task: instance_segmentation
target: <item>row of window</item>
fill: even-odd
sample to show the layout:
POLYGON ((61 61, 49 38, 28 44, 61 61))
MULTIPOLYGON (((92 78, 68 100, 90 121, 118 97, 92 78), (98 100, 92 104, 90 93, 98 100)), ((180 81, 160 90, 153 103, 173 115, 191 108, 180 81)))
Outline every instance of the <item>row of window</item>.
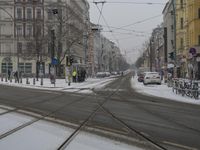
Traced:
MULTIPOLYGON (((36 49, 35 46, 36 46, 34 42, 28 42, 24 43, 24 44, 23 46, 22 42, 17 42, 17 52, 21 54, 23 50, 23 47, 25 49, 27 53, 29 53, 35 49, 36 49)), ((41 45, 37 45, 37 49, 40 49, 41 51, 41 45)))
POLYGON ((15 2, 26 2, 30 3, 37 2, 35 3, 40 3, 44 0, 15 0, 15 2))
MULTIPOLYGON (((16 35, 19 36, 24 36, 25 35, 27 37, 32 37, 33 35, 33 25, 29 24, 25 26, 25 29, 23 25, 16 25, 16 35)), ((35 36, 41 36, 42 34, 42 26, 40 25, 36 25, 35 29, 36 31, 35 32, 35 36)))
MULTIPOLYGON (((33 19, 33 8, 26 8, 26 11, 24 12, 25 14, 24 15, 26 19, 33 19)), ((16 18, 19 19, 23 19, 23 8, 19 7, 17 7, 16 10, 16 18)), ((34 18, 41 19, 42 19, 42 9, 40 8, 36 8, 35 12, 37 13, 35 13, 36 17, 34 18)))
MULTIPOLYGON (((184 39, 183 38, 180 38, 180 49, 183 49, 184 48, 184 39)), ((198 36, 198 44, 200 46, 200 35, 198 36)), ((191 39, 190 39, 191 40, 191 39)), ((191 42, 191 41, 190 42, 191 42)))
MULTIPOLYGON (((32 63, 19 63, 19 71, 22 73, 31 74, 32 72, 32 63)), ((12 73, 13 71, 13 64, 11 63, 2 63, 1 70, 2 73, 7 73, 9 69, 12 73)))
MULTIPOLYGON (((183 29, 184 27, 184 19, 182 18, 180 18, 180 28, 183 29)), ((198 19, 200 19, 200 7, 198 10, 198 19)))

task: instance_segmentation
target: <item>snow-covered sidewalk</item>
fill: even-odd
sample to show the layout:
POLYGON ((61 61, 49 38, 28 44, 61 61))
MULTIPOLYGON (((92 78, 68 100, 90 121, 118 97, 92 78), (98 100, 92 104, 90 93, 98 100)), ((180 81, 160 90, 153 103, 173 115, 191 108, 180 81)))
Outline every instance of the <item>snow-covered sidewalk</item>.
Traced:
POLYGON ((180 101, 182 102, 196 104, 200 105, 200 100, 196 100, 188 97, 186 96, 176 95, 178 94, 173 93, 172 88, 168 87, 167 86, 166 84, 158 85, 146 85, 146 86, 141 83, 137 81, 137 77, 136 76, 131 79, 132 88, 136 89, 137 91, 138 92, 143 94, 147 94, 153 96, 161 97, 166 98, 170 100, 180 101))
POLYGON ((112 81, 116 79, 115 77, 109 77, 105 78, 88 78, 85 82, 77 83, 71 83, 70 86, 68 84, 65 79, 56 79, 56 84, 51 84, 50 79, 46 78, 43 79, 43 85, 41 85, 41 80, 40 78, 37 82, 36 80, 34 85, 33 78, 28 78, 29 84, 26 84, 26 78, 23 78, 22 83, 15 83, 13 78, 12 82, 9 81, 9 79, 6 83, 4 78, 4 81, 0 81, 0 84, 5 85, 19 87, 31 88, 38 89, 52 90, 61 91, 73 92, 86 93, 92 93, 92 89, 99 88, 101 88, 108 84, 112 81))

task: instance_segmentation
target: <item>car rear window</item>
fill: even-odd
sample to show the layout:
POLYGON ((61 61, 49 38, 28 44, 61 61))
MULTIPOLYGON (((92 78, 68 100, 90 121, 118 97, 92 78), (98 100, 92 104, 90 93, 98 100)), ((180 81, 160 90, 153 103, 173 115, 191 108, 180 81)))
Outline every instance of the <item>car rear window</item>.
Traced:
POLYGON ((146 73, 146 76, 151 76, 149 77, 155 76, 159 76, 159 74, 157 73, 146 73))

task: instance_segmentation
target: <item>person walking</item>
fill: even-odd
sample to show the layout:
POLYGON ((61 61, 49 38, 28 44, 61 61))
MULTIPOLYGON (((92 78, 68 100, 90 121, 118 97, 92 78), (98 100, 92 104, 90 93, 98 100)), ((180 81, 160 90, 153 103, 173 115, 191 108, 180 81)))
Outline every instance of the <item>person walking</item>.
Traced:
POLYGON ((8 78, 10 81, 11 72, 12 71, 8 70, 8 78))
POLYGON ((76 82, 76 79, 77 73, 75 69, 72 74, 73 78, 73 82, 76 82))
POLYGON ((15 80, 16 78, 17 83, 19 83, 19 79, 18 72, 17 70, 14 74, 15 80))

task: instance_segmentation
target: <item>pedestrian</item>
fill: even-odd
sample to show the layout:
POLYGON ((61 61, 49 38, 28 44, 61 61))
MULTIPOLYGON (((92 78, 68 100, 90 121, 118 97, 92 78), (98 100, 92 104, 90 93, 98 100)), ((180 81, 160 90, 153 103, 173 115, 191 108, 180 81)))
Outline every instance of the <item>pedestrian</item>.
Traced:
POLYGON ((73 82, 76 82, 76 79, 77 73, 75 69, 72 74, 73 78, 73 82))
POLYGON ((81 82, 81 70, 79 68, 77 74, 78 78, 78 82, 81 82))
POLYGON ((8 79, 10 80, 11 71, 9 69, 8 72, 8 79))
POLYGON ((82 74, 83 78, 83 81, 85 81, 86 75, 86 71, 84 69, 82 74))
POLYGON ((14 76, 17 81, 17 83, 19 83, 19 79, 18 72, 17 70, 14 74, 14 76))

